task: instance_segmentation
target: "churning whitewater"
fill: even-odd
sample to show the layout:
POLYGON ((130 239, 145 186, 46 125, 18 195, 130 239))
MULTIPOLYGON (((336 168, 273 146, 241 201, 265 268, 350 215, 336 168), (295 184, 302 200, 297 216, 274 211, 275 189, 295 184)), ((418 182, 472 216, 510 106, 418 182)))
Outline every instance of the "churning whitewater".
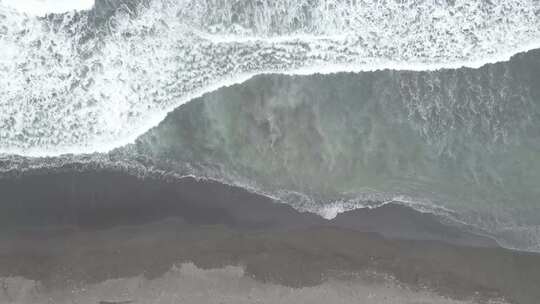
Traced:
POLYGON ((493 62, 506 60, 515 53, 540 47, 540 4, 537 0, 514 1, 421 0, 397 1, 363 0, 275 0, 252 1, 209 0, 97 1, 90 11, 89 1, 61 2, 55 7, 22 6, 18 1, 0 0, 0 152, 30 156, 47 156, 68 153, 85 153, 110 150, 128 143, 159 123, 169 111, 197 96, 224 86, 240 82, 260 73, 301 74, 369 71, 380 69, 430 70, 443 68, 476 67, 493 62))
POLYGON ((94 0, 80 0, 76 1, 70 0, 27 0, 23 1, 15 0, 4 0, 5 5, 9 6, 27 14, 31 15, 42 16, 47 14, 56 13, 63 13, 71 11, 82 10, 90 10, 94 5, 94 0))

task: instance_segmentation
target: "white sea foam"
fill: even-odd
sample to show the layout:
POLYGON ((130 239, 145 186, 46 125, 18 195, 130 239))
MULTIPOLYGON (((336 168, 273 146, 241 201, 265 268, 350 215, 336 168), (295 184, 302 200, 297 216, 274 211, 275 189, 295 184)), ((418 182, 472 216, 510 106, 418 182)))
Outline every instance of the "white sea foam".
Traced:
POLYGON ((339 214, 358 209, 375 209, 391 203, 407 206, 419 212, 434 214, 451 221, 458 222, 453 215, 455 211, 436 204, 428 200, 419 198, 412 198, 405 195, 394 195, 382 193, 367 193, 363 194, 359 194, 355 199, 339 200, 317 206, 317 204, 311 204, 313 210, 307 210, 317 214, 326 219, 331 220, 338 216, 339 214))
POLYGON ((94 5, 94 0, 3 0, 3 3, 1 0, 0 2, 21 12, 29 15, 38 16, 43 16, 47 14, 54 13, 63 13, 71 11, 90 10, 94 5))
POLYGON ((220 87, 241 82, 255 75, 265 73, 301 74, 372 71, 382 69, 431 70, 445 68, 478 67, 488 63, 508 60, 512 54, 540 47, 540 3, 535 0, 513 1, 438 1, 432 0, 398 1, 361 0, 357 1, 328 0, 216 1, 189 0, 179 1, 157 0, 138 7, 136 12, 122 5, 106 24, 106 35, 99 34, 87 15, 71 12, 52 21, 30 17, 8 6, 16 1, 0 0, 0 152, 31 156, 41 156, 74 153, 104 152, 126 144, 156 125, 174 108, 196 97, 220 87))

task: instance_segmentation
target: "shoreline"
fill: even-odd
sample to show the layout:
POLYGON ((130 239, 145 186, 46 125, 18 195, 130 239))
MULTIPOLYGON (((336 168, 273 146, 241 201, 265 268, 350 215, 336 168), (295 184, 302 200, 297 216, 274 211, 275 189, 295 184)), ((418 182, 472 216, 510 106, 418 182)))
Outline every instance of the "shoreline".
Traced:
POLYGON ((175 182, 152 179, 141 179, 125 174, 105 170, 93 172, 79 172, 47 173, 0 181, 0 190, 13 202, 1 204, 0 278, 18 277, 39 282, 45 290, 74 290, 109 280, 142 276, 149 280, 162 278, 174 267, 188 263, 202 269, 218 269, 232 265, 243 267, 247 277, 263 284, 273 284, 297 289, 319 286, 343 273, 361 274, 369 271, 391 276, 412 290, 425 290, 459 301, 486 303, 490 299, 506 298, 510 303, 534 304, 540 293, 535 285, 540 279, 540 255, 501 248, 492 240, 441 223, 435 215, 420 213, 408 207, 390 204, 374 209, 359 209, 341 214, 331 221, 313 214, 301 213, 284 204, 277 204, 269 198, 257 195, 240 188, 190 178, 175 182))
POLYGON ((39 282, 44 290, 76 290, 111 280, 141 276, 148 280, 154 280, 163 277, 174 267, 190 262, 200 269, 220 269, 231 265, 243 267, 246 276, 264 284, 274 284, 295 289, 319 286, 330 280, 348 273, 355 275, 370 272, 388 275, 411 290, 423 290, 458 301, 473 301, 486 304, 488 300, 504 298, 510 303, 534 303, 540 294, 535 284, 540 278, 540 255, 514 252, 499 248, 457 246, 438 241, 428 241, 387 239, 376 233, 361 232, 328 226, 313 226, 299 229, 251 232, 232 229, 222 225, 191 225, 179 219, 169 219, 158 222, 128 227, 119 227, 100 230, 62 230, 33 233, 27 230, 9 238, 3 235, 0 250, 0 277, 19 277, 39 282))

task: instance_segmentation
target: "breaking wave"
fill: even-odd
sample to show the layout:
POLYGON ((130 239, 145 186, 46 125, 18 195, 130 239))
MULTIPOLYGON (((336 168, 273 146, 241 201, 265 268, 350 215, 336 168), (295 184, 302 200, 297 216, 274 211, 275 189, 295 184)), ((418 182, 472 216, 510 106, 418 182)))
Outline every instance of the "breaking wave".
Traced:
POLYGON ((382 69, 411 70, 431 70, 466 66, 476 68, 488 63, 507 60, 512 54, 540 47, 540 3, 535 0, 516 1, 418 0, 413 1, 347 0, 265 0, 261 1, 197 0, 172 1, 164 0, 144 1, 98 0, 92 10, 34 17, 8 6, 14 1, 0 0, 0 152, 31 156, 47 156, 68 153, 85 153, 109 150, 130 143, 163 120, 168 112, 195 97, 224 86, 240 82, 260 73, 301 74, 371 71, 382 69))
POLYGON ((41 16, 54 13, 57 14, 72 11, 89 10, 93 8, 94 4, 94 0, 79 0, 75 1, 71 0, 26 0, 22 1, 18 0, 2 0, 5 5, 15 9, 20 12, 33 16, 41 16))

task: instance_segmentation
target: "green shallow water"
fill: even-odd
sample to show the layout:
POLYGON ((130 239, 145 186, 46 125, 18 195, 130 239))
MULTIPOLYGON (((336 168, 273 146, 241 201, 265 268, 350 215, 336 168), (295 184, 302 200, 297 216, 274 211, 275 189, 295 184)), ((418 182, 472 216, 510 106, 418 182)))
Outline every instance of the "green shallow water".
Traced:
POLYGON ((341 200, 345 207, 370 201, 383 201, 398 197, 413 201, 445 207, 456 212, 457 218, 506 237, 510 246, 539 250, 540 200, 540 52, 534 51, 513 57, 509 62, 489 65, 476 69, 443 70, 430 72, 382 71, 365 73, 304 76, 288 76, 270 75, 256 77, 243 84, 221 89, 182 106, 173 112, 158 126, 143 136, 126 150, 153 160, 158 167, 215 178, 250 187, 278 197, 298 208, 312 212, 341 200))

